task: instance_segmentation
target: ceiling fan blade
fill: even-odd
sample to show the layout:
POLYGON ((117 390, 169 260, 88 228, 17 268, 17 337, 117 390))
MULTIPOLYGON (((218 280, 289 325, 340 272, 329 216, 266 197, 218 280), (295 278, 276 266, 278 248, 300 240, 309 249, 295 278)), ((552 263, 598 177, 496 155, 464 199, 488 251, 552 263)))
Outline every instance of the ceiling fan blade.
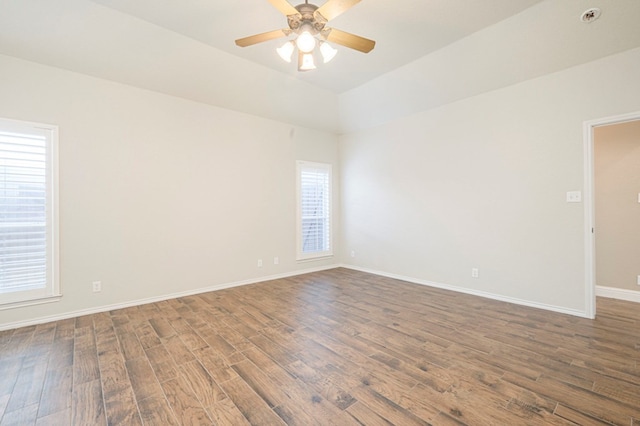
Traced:
POLYGON ((326 40, 364 53, 370 52, 375 46, 375 41, 346 32, 332 28, 326 36, 326 40))
POLYGON ((298 14, 298 10, 285 0, 269 0, 270 3, 277 9, 286 16, 298 14))
POLYGON ((316 13, 318 13, 328 21, 329 21, 340 15, 347 10, 362 0, 328 0, 326 3, 317 9, 316 13))
POLYGON ((249 46, 263 42, 287 36, 291 31, 289 30, 275 30, 273 31, 267 32, 235 40, 235 44, 241 47, 245 47, 249 46))

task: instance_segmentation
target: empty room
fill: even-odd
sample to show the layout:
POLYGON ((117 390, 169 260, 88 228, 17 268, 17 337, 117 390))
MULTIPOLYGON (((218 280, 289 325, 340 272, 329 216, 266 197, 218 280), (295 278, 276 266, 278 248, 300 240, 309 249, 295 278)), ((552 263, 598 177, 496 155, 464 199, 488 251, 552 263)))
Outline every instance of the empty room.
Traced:
POLYGON ((640 0, 181 0, 0 0, 0 425, 640 425, 640 0))

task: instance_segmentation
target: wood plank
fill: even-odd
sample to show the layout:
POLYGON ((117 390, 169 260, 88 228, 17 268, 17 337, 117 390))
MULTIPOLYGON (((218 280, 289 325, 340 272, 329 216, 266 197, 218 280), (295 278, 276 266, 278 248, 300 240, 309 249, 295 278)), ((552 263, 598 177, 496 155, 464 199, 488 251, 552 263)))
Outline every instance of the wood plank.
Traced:
POLYGON ((62 366, 56 369, 56 364, 50 364, 50 368, 46 375, 41 397, 39 403, 38 418, 47 416, 54 413, 65 410, 71 407, 72 394, 73 390, 73 366, 62 366))
POLYGON ((310 384, 297 379, 259 350, 253 349, 244 352, 249 361, 234 365, 234 369, 245 369, 244 373, 239 375, 265 400, 264 395, 275 392, 280 403, 272 409, 288 423, 296 421, 302 424, 313 424, 315 419, 323 419, 323 422, 333 424, 350 424, 351 419, 342 415, 342 411, 356 401, 352 396, 328 380, 321 380, 310 384), (267 380, 271 382, 265 384, 259 382, 267 380))
POLYGON ((196 358, 194 356, 188 348, 183 342, 177 334, 161 340, 163 345, 167 351, 171 356, 177 365, 180 365, 194 360, 196 358))
POLYGON ((247 383, 260 398, 268 404, 270 408, 289 402, 288 396, 263 372, 251 362, 247 360, 236 364, 232 368, 235 370, 245 383, 247 383))
POLYGON ((59 340, 55 340, 51 346, 50 351, 49 359, 48 363, 53 365, 57 368, 67 367, 71 367, 73 363, 74 342, 72 338, 64 338, 59 340))
POLYGON ((554 414, 559 417, 567 420, 573 424, 584 426, 600 426, 604 423, 602 421, 594 418, 583 413, 576 411, 561 404, 558 404, 557 408, 555 409, 554 414))
POLYGON ((68 340, 73 340, 74 336, 75 326, 75 319, 71 318, 69 319, 61 320, 56 322, 56 329, 54 339, 55 341, 68 340))
POLYGON ((128 373, 131 385, 136 398, 138 401, 149 398, 158 398, 163 396, 162 389, 147 358, 145 357, 140 357, 135 359, 126 361, 125 366, 128 373))
POLYGON ((7 411, 1 419, 0 426, 22 426, 26 425, 35 424, 37 417, 38 404, 36 403, 25 406, 16 409, 12 411, 7 411))
POLYGON ((161 383, 167 399, 175 414, 179 424, 190 425, 211 424, 212 422, 207 413, 200 403, 196 395, 182 376, 177 378, 161 383))
POLYGON ((137 336, 133 333, 123 333, 118 335, 118 339, 120 343, 125 360, 131 360, 145 356, 144 351, 137 336))
POLYGON ((222 354, 216 350, 210 347, 202 349, 195 352, 195 355, 198 360, 217 383, 220 383, 237 377, 237 373, 233 370, 222 354))
POLYGON ((29 407, 35 404, 37 409, 40 398, 46 373, 46 362, 35 362, 30 365, 23 364, 23 367, 18 374, 18 378, 13 388, 10 399, 5 410, 5 415, 14 411, 21 410, 26 407, 29 407))
POLYGON ((110 424, 117 424, 138 425, 142 424, 129 378, 124 360, 117 344, 117 339, 109 339, 110 345, 106 347, 98 338, 98 341, 100 374, 102 383, 106 415, 107 419, 110 424))
POLYGON ((207 343, 209 347, 213 348, 221 353, 226 356, 228 356, 238 351, 234 347, 221 336, 211 327, 200 331, 200 334, 207 343))
POLYGON ((166 338, 172 336, 176 334, 176 332, 172 326, 170 325, 168 321, 163 318, 153 318, 149 320, 150 324, 160 338, 166 338))
POLYGON ((93 316, 91 315, 87 315, 83 316, 77 317, 75 319, 75 326, 76 330, 82 328, 89 327, 93 327, 93 316))
POLYGON ((243 426, 241 425, 249 426, 250 424, 248 421, 236 406, 230 398, 226 398, 220 401, 208 408, 208 413, 216 425, 223 426, 243 426))
POLYGON ((214 379, 202 365, 199 361, 196 360, 183 364, 179 367, 183 377, 193 390, 204 407, 209 407, 226 398, 226 394, 222 391, 214 379))
POLYGON ((73 425, 106 425, 106 418, 104 408, 104 401, 102 395, 102 388, 100 380, 95 380, 90 382, 85 382, 74 385, 72 404, 71 417, 73 425))
POLYGON ((142 423, 138 408, 132 391, 128 389, 127 391, 118 394, 110 395, 105 395, 105 408, 108 424, 121 425, 142 426, 142 423))
POLYGON ((146 350, 146 354, 149 361, 150 365, 154 371, 157 378, 160 383, 169 380, 177 378, 178 374, 177 365, 169 353, 162 344, 146 350))
POLYGON ((393 424, 379 415, 364 404, 359 401, 347 408, 347 412, 362 425, 377 426, 389 426, 393 425, 393 424))
POLYGON ((640 406, 640 378, 637 384, 633 384, 616 380, 606 377, 600 377, 594 384, 592 390, 597 393, 606 397, 619 401, 624 402, 631 406, 640 406))
POLYGON ((179 425, 168 402, 165 397, 154 396, 146 399, 138 400, 138 404, 143 422, 146 425, 160 425, 164 426, 179 425))
POLYGON ((253 390, 245 381, 238 377, 220 384, 222 388, 231 399, 249 423, 259 425, 263 424, 267 425, 285 425, 285 422, 271 410, 265 401, 256 394, 253 390))
POLYGON ((0 358, 0 377, 4 378, 0 382, 0 396, 10 396, 13 390, 23 363, 23 357, 15 357, 0 358))
POLYGON ((0 397, 0 418, 1 420, 3 416, 7 405, 9 401, 11 395, 9 394, 5 395, 0 397))
POLYGON ((94 349, 77 350, 74 352, 73 377, 74 385, 76 385, 97 380, 100 378, 97 350, 96 350, 94 345, 94 349))
POLYGON ((161 344, 161 340, 160 339, 151 325, 146 321, 139 323, 134 326, 135 332, 142 346, 145 350, 161 344))
POLYGON ((605 422, 616 424, 629 424, 632 416, 640 411, 637 405, 635 409, 624 404, 617 404, 615 409, 611 408, 610 400, 595 393, 542 376, 535 383, 507 372, 504 379, 509 382, 513 383, 539 394, 571 406, 572 409, 605 422))
POLYGON ((38 417, 36 421, 36 426, 54 426, 71 425, 71 408, 67 408, 67 409, 53 413, 44 417, 38 417))
POLYGON ((180 337, 180 338, 189 349, 193 351, 194 350, 200 349, 208 347, 208 344, 198 335, 187 321, 182 318, 172 321, 171 325, 175 330, 180 337))
POLYGON ((365 385, 355 388, 350 391, 353 396, 359 401, 366 405, 377 413, 377 414, 393 424, 412 425, 416 425, 425 426, 429 425, 428 421, 421 419, 406 409, 365 385))

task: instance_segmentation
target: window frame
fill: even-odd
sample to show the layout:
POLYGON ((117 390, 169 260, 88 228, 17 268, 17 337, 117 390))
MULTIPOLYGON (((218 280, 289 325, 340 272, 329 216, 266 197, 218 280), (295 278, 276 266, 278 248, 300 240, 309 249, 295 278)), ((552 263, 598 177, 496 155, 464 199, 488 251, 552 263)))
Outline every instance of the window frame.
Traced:
POLYGON ((296 261, 306 261, 325 258, 333 256, 333 181, 332 164, 299 160, 296 163, 296 261), (326 203, 327 221, 326 225, 328 236, 328 250, 309 252, 303 252, 303 238, 302 195, 302 172, 306 169, 316 169, 325 170, 328 175, 328 193, 325 201, 326 203))
POLYGON ((45 165, 46 217, 45 222, 47 246, 46 251, 46 284, 44 289, 27 290, 4 293, 0 293, 0 310, 2 310, 53 302, 60 300, 62 296, 60 287, 59 272, 59 205, 58 190, 59 186, 58 175, 58 127, 54 125, 10 119, 0 117, 0 132, 44 136, 46 149, 45 165))

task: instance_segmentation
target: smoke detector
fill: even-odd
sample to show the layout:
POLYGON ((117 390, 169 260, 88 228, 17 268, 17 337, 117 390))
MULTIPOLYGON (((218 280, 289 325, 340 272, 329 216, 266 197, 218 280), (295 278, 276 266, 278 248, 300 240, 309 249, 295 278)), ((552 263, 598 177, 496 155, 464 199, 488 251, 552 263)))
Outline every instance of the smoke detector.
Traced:
POLYGON ((580 20, 585 23, 590 23, 596 20, 600 17, 602 11, 598 8, 591 8, 582 13, 580 20))

